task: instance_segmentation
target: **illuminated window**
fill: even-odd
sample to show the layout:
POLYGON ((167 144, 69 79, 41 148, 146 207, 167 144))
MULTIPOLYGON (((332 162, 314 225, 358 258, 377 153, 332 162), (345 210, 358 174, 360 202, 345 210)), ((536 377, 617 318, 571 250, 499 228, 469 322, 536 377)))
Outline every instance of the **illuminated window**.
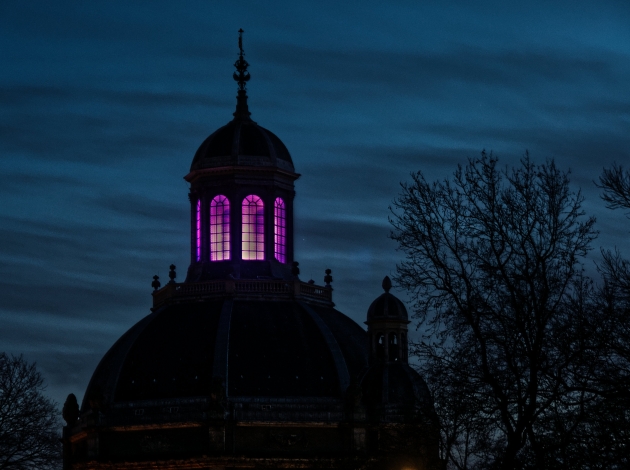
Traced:
POLYGON ((201 201, 198 199, 196 209, 196 261, 201 261, 201 201))
POLYGON ((275 258, 282 263, 286 263, 286 217, 285 202, 280 198, 276 198, 274 206, 274 250, 275 258))
POLYGON ((230 216, 229 201, 224 195, 218 195, 212 199, 210 209, 210 257, 211 261, 230 260, 230 216))
POLYGON ((264 260, 264 208, 262 199, 255 195, 249 195, 242 201, 242 260, 264 260))

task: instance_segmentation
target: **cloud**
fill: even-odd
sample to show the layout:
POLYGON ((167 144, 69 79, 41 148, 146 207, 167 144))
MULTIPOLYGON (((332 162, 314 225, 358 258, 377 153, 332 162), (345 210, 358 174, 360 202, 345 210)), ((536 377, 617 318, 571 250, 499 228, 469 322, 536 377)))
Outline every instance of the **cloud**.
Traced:
POLYGON ((0 193, 21 193, 30 191, 30 188, 35 187, 41 188, 45 187, 51 190, 63 188, 82 186, 83 182, 78 178, 65 175, 55 175, 36 173, 33 172, 29 173, 19 171, 17 172, 0 172, 0 193))
POLYGON ((162 93, 141 91, 137 92, 87 89, 75 90, 70 88, 21 86, 0 88, 0 98, 7 103, 0 112, 0 150, 4 153, 63 161, 90 162, 100 164, 117 164, 132 157, 148 159, 189 148, 192 152, 199 140, 209 133, 208 125, 201 119, 191 122, 204 110, 225 105, 228 100, 216 100, 207 96, 198 96, 192 93, 162 93), (180 115, 187 115, 186 119, 175 118, 180 115))
POLYGON ((189 217, 189 209, 183 204, 178 204, 166 202, 162 200, 153 199, 146 196, 135 194, 114 192, 106 196, 102 195, 91 197, 89 203, 97 212, 100 208, 112 211, 124 217, 141 217, 150 221, 155 225, 175 227, 185 227, 189 217))
POLYGON ((391 90, 408 95, 423 97, 443 97, 455 88, 476 89, 480 85, 496 91, 502 87, 523 90, 535 90, 542 84, 548 87, 553 84, 565 86, 588 80, 622 86, 616 79, 616 71, 621 67, 628 66, 628 58, 619 54, 602 50, 572 51, 537 48, 531 45, 529 49, 489 49, 478 46, 453 46, 446 51, 431 51, 420 47, 415 51, 406 51, 364 49, 342 51, 305 46, 268 43, 257 47, 256 53, 265 64, 274 64, 285 69, 297 78, 291 82, 292 92, 308 87, 320 89, 334 97, 344 97, 344 102, 363 92, 365 87, 375 90, 391 90))
POLYGON ((561 168, 572 167, 575 186, 584 188, 589 211, 600 216, 601 244, 622 244, 627 238, 627 220, 604 210, 592 181, 606 164, 628 160, 630 97, 627 85, 630 74, 625 8, 613 3, 573 9, 569 19, 562 8, 539 4, 536 8, 491 3, 442 7, 417 2, 400 5, 299 4, 290 2, 263 8, 257 3, 197 2, 187 8, 168 2, 140 5, 127 2, 7 3, 0 20, 0 120, 0 274, 5 281, 0 288, 0 343, 40 363, 59 402, 71 391, 80 397, 100 357, 118 336, 149 310, 151 275, 158 273, 164 278, 172 261, 183 279, 189 253, 187 185, 182 179, 198 146, 208 134, 231 119, 237 91, 231 77, 238 27, 246 29, 246 50, 253 78, 248 85, 252 118, 284 139, 302 176, 296 185, 296 254, 304 278, 322 282, 325 268, 333 269, 334 298, 339 308, 362 325, 369 303, 382 292, 380 282, 403 256, 388 237, 388 208, 411 171, 422 170, 429 180, 442 179, 483 149, 494 150, 504 164, 515 165, 528 148, 535 162, 554 157, 561 168))
POLYGON ((0 273, 6 280, 0 287, 0 295, 3 299, 2 310, 29 315, 44 314, 61 322, 106 317, 115 322, 125 322, 129 311, 146 311, 150 302, 150 287, 151 277, 158 269, 164 275, 168 270, 169 262, 181 260, 180 267, 185 267, 187 237, 183 230, 163 229, 158 235, 128 226, 117 226, 109 228, 77 225, 73 227, 62 224, 3 218, 0 233, 0 260, 0 273), (173 253, 179 253, 178 258, 172 259, 173 253))

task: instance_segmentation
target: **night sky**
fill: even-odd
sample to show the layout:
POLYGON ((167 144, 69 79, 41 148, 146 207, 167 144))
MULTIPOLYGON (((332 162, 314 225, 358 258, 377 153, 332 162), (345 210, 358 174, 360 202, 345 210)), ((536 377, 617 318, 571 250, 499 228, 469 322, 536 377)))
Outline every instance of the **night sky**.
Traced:
POLYGON ((515 165, 528 149, 534 161, 554 158, 562 169, 571 169, 574 187, 583 191, 587 213, 597 216, 600 234, 585 268, 592 273, 601 247, 619 246, 627 256, 630 222, 620 213, 606 210, 593 183, 606 165, 630 162, 630 2, 369 2, 247 2, 1 1, 0 12, 0 349, 36 362, 48 381, 48 394, 61 405, 70 391, 81 398, 96 364, 116 339, 150 310, 152 275, 167 279, 168 264, 175 263, 182 282, 189 262, 189 219, 188 186, 183 178, 201 141, 232 118, 237 87, 231 76, 238 51, 238 28, 244 28, 244 46, 252 78, 247 87, 253 120, 278 135, 288 147, 301 178, 296 182, 296 258, 300 263, 302 279, 323 283, 324 269, 333 269, 336 307, 362 324, 370 302, 381 293, 381 278, 394 272, 401 255, 389 238, 388 208, 411 171, 422 170, 430 180, 447 177, 468 158, 491 149, 503 164, 515 165))

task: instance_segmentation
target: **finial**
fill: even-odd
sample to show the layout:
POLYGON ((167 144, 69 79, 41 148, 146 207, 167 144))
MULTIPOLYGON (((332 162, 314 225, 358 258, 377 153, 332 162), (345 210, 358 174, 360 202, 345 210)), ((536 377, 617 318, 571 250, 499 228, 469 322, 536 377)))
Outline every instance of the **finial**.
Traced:
POLYGON ((78 403, 75 395, 71 393, 68 396, 64 404, 62 412, 62 417, 66 422, 69 427, 75 424, 79 418, 80 413, 78 403))
POLYGON ((299 276, 300 272, 299 266, 299 262, 293 260, 291 272, 292 276, 296 278, 299 276))
POLYGON ((235 118, 248 119, 251 113, 249 112, 247 103, 246 82, 250 80, 250 75, 247 69, 249 65, 247 61, 244 58, 244 53, 242 39, 243 30, 239 28, 239 37, 238 41, 239 47, 239 58, 234 65, 237 71, 233 73, 233 79, 238 83, 237 106, 234 114, 235 118))
POLYGON ((153 286, 154 291, 156 291, 160 288, 161 284, 159 280, 159 276, 158 275, 154 275, 153 277, 153 281, 151 284, 152 288, 153 286))
POLYGON ((170 279, 169 284, 173 284, 175 283, 176 273, 176 266, 173 264, 171 264, 169 268, 170 269, 169 273, 169 277, 170 279))
POLYGON ((386 293, 388 293, 392 286, 392 283, 389 277, 387 276, 386 275, 382 282, 382 286, 386 293))
POLYGON ((325 287, 327 288, 331 288, 331 285, 330 285, 333 280, 332 276, 331 275, 331 271, 330 269, 326 269, 325 272, 326 276, 324 277, 325 287))

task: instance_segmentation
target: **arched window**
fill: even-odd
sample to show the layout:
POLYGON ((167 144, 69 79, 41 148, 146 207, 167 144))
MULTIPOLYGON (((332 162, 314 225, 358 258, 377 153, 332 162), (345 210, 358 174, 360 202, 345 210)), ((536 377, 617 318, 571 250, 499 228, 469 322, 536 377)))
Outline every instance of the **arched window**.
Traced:
POLYGON ((229 200, 224 195, 217 195, 212 199, 210 209, 210 257, 211 261, 221 261, 230 259, 230 215, 229 200))
POLYGON ((399 359, 399 351, 398 338, 396 334, 394 333, 390 333, 389 336, 389 360, 392 361, 398 361, 399 359))
POLYGON ((242 260, 264 260, 264 208, 262 199, 255 195, 249 195, 242 201, 242 260))
POLYGON ((380 333, 378 333, 377 341, 376 346, 376 358, 379 359, 383 359, 385 355, 385 338, 384 334, 380 333))
POLYGON ((201 258, 201 200, 197 200, 196 211, 196 261, 200 262, 201 258))
POLYGON ((279 262, 284 263, 286 262, 286 215, 285 204, 282 198, 275 198, 274 209, 274 251, 275 257, 279 262))

